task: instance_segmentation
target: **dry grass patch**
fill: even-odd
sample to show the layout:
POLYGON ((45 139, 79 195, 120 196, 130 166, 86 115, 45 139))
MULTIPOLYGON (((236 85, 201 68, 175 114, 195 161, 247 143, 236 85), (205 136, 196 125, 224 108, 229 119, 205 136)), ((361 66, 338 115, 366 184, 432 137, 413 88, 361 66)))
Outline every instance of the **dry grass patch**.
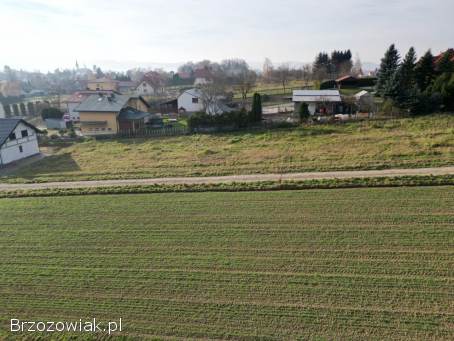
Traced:
POLYGON ((388 168, 407 167, 411 168, 450 165, 454 164, 454 115, 436 115, 435 116, 387 121, 369 121, 335 125, 324 125, 258 132, 241 132, 225 134, 181 136, 150 139, 125 139, 101 141, 88 141, 60 149, 54 156, 40 161, 19 171, 13 175, 0 181, 37 181, 153 177, 186 176, 266 173, 388 168))

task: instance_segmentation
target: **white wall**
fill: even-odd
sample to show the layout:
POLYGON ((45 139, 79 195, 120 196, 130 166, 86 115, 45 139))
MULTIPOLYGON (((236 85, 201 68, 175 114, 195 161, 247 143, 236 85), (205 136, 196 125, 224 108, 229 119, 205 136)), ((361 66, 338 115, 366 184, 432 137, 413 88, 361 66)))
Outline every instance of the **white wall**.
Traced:
POLYGON ((309 113, 312 115, 315 115, 316 107, 316 103, 309 103, 308 106, 309 113))
POLYGON ((196 96, 194 92, 190 90, 188 90, 181 94, 178 98, 178 109, 183 108, 188 112, 194 112, 203 111, 204 109, 203 102, 202 104, 202 99, 196 96), (199 103, 193 103, 193 99, 197 99, 199 103))
POLYGON ((2 104, 0 101, 0 118, 6 118, 6 115, 2 104))
POLYGON ((71 121, 75 121, 76 122, 80 121, 80 116, 79 112, 73 110, 81 103, 78 103, 68 102, 67 105, 68 112, 70 116, 71 121))
POLYGON ((144 81, 137 86, 137 87, 135 91, 136 95, 145 96, 149 95, 153 95, 157 94, 157 93, 156 89, 151 86, 151 85, 144 81))
POLYGON ((34 130, 20 122, 14 131, 16 135, 16 139, 12 140, 8 139, 0 148, 0 164, 7 164, 14 161, 30 156, 34 155, 39 153, 39 148, 36 134, 34 130), (26 129, 28 132, 28 137, 22 138, 21 131, 26 129), (20 152, 19 146, 22 146, 22 152, 20 152))

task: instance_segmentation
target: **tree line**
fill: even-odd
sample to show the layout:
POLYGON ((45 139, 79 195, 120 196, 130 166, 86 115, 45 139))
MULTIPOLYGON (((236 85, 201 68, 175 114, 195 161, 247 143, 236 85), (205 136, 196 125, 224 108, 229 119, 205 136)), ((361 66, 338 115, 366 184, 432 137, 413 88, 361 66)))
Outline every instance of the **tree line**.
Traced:
POLYGON ((377 94, 386 100, 385 105, 393 107, 415 114, 420 114, 429 113, 437 111, 450 111, 454 110, 454 50, 451 48, 436 58, 429 49, 418 61, 415 50, 412 46, 402 60, 401 56, 393 43, 385 53, 381 61, 376 88, 377 94))

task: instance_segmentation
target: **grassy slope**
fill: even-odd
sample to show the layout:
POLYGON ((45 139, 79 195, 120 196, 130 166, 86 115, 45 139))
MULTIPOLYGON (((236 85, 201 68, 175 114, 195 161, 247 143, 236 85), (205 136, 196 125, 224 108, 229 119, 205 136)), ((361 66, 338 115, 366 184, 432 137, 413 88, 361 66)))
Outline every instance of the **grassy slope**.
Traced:
POLYGON ((319 190, 280 192, 156 194, 0 199, 0 308, 0 335, 6 331, 8 318, 67 320, 92 317, 107 320, 123 318, 126 333, 138 336, 167 336, 185 339, 189 337, 209 339, 255 340, 310 339, 453 339, 454 244, 454 187, 418 188, 319 190))
POLYGON ((57 154, 22 170, 16 174, 17 180, 32 179, 41 181, 116 178, 186 176, 290 172, 403 167, 418 167, 448 165, 454 163, 454 115, 445 115, 402 120, 360 122, 336 125, 324 125, 284 130, 248 133, 244 132, 214 135, 197 135, 152 139, 129 139, 109 141, 92 141, 81 143, 59 150, 57 154))

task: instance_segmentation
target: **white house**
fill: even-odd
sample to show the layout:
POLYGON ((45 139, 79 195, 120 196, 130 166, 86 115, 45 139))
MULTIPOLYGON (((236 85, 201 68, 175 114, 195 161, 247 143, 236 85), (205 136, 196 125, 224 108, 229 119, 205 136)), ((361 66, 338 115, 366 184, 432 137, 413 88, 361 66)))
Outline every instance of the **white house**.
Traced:
POLYGON ((40 131, 35 127, 24 120, 20 119, 0 119, 0 166, 37 154, 40 152, 38 144, 37 133, 40 131))
POLYGON ((178 110, 184 111, 188 113, 200 112, 204 110, 204 107, 202 99, 202 93, 200 89, 194 88, 189 90, 184 91, 177 99, 178 106, 178 110))
POLYGON ((143 96, 156 95, 163 92, 165 88, 154 85, 150 82, 146 80, 141 81, 135 90, 135 94, 139 96, 143 96))
POLYGON ((309 111, 311 115, 320 114, 334 114, 336 110, 338 104, 342 102, 341 96, 338 90, 294 90, 293 95, 294 109, 296 113, 299 112, 302 103, 307 103, 309 111))
POLYGON ((194 82, 194 86, 198 86, 202 85, 211 84, 212 82, 212 81, 204 77, 197 77, 194 82))

